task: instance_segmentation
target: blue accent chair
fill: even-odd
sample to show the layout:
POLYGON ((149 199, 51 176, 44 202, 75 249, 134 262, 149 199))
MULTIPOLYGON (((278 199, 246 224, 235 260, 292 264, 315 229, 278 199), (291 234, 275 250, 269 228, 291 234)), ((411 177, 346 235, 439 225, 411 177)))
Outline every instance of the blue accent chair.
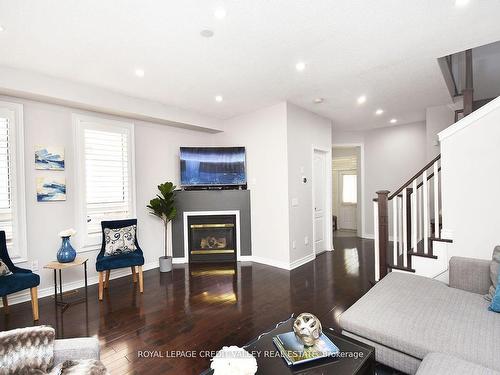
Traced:
POLYGON ((133 225, 137 225, 137 219, 125 219, 127 220, 101 221, 102 235, 102 243, 101 250, 96 259, 96 270, 99 274, 99 300, 103 300, 103 292, 105 288, 108 288, 109 284, 110 271, 113 269, 117 269, 130 267, 132 272, 133 282, 136 283, 138 278, 139 284, 139 289, 140 293, 143 293, 143 275, 142 266, 144 263, 143 253, 137 241, 137 232, 135 242, 136 250, 133 252, 121 255, 109 256, 105 256, 105 243, 104 228, 117 229, 133 225), (136 267, 137 267, 138 277, 137 279, 136 267), (104 278, 104 271, 105 275, 105 281, 104 278))
POLYGON ((33 320, 35 321, 39 320, 38 299, 38 290, 37 288, 40 283, 40 279, 39 275, 35 274, 30 270, 21 268, 15 266, 9 256, 7 249, 5 231, 0 231, 0 258, 7 266, 12 273, 12 274, 5 276, 0 276, 0 295, 2 298, 5 313, 9 312, 7 295, 27 289, 30 289, 33 314, 33 320))

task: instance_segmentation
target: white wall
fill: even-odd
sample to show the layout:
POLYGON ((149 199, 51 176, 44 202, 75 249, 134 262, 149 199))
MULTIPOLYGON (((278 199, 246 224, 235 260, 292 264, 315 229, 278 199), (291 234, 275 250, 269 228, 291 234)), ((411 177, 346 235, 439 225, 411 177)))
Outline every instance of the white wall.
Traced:
POLYGON ((252 256, 255 260, 283 268, 289 268, 290 258, 288 242, 289 235, 288 214, 288 191, 287 144, 286 103, 284 102, 247 114, 235 117, 222 123, 223 133, 213 135, 216 145, 246 146, 248 188, 251 192, 252 230, 252 256))
POLYGON ((453 239, 453 243, 449 247, 449 256, 460 256, 490 259, 494 246, 500 244, 500 196, 499 192, 500 180, 499 166, 500 154, 500 98, 497 98, 444 131, 440 133, 442 161, 442 200, 443 222, 443 236, 453 239))
POLYGON ((440 132, 454 123, 455 115, 454 109, 449 105, 442 105, 440 106, 430 107, 426 109, 426 132, 427 154, 427 161, 430 161, 440 153, 440 148, 438 140, 438 133, 440 132))
MULTIPOLYGON (((313 209, 312 169, 313 159, 313 147, 323 150, 327 152, 327 171, 331 171, 331 120, 327 119, 287 102, 287 130, 288 164, 288 185, 289 207, 290 213, 289 218, 290 236, 289 240, 290 254, 290 261, 292 265, 314 257, 313 248, 313 225, 312 221, 313 209), (298 205, 292 207, 291 200, 294 198, 298 199, 298 205), (306 176, 308 182, 304 184, 301 177, 306 176), (296 248, 292 249, 292 241, 296 241, 296 248), (306 236, 310 242, 306 245, 304 240, 306 236)), ((327 249, 333 249, 331 237, 331 212, 326 215, 327 238, 327 249)), ((325 204, 331 210, 331 200, 325 204)), ((327 195, 331 197, 331 189, 327 189, 327 195)))
POLYGON ((364 178, 365 182, 362 201, 364 216, 363 228, 364 232, 363 237, 373 237, 373 199, 377 190, 387 190, 394 191, 398 188, 415 173, 426 164, 426 145, 427 141, 425 123, 421 122, 412 124, 394 126, 359 132, 338 132, 334 130, 332 134, 332 141, 334 145, 362 143, 364 148, 364 178))
MULTIPOLYGON (((38 273, 41 277, 40 296, 53 293, 53 273, 42 268, 44 264, 54 260, 61 241, 57 234, 60 230, 76 226, 75 213, 76 206, 75 195, 75 168, 73 146, 73 131, 71 114, 76 112, 109 118, 118 118, 89 112, 78 111, 67 107, 1 96, 0 100, 24 104, 25 152, 25 169, 27 228, 28 262, 19 264, 22 267, 31 268, 33 261, 38 261, 39 267, 38 273), (67 183, 67 200, 60 202, 36 202, 35 177, 47 175, 65 176, 67 183), (34 170, 34 146, 39 144, 65 147, 66 166, 64 172, 34 170)), ((163 254, 163 227, 158 219, 148 214, 146 204, 156 193, 156 185, 167 180, 178 182, 179 176, 179 168, 178 155, 180 146, 208 145, 212 139, 210 134, 139 121, 123 119, 120 120, 135 122, 136 192, 138 227, 138 237, 145 256, 146 267, 157 267, 157 258, 163 254)), ((64 271, 63 277, 65 285, 71 287, 82 286, 83 271, 77 268, 64 271)), ((89 281, 95 281, 97 277, 95 269, 95 259, 97 251, 81 253, 89 258, 89 281)), ((13 297, 14 303, 27 293, 20 293, 19 298, 13 297)))

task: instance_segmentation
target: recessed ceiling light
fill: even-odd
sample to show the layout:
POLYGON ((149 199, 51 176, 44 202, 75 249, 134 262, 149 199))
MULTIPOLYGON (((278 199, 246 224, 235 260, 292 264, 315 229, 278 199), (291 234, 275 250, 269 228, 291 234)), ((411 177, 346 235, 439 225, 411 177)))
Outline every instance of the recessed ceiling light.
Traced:
POLYGON ((220 19, 220 20, 225 18, 227 13, 225 12, 227 11, 223 8, 219 8, 215 10, 214 14, 215 18, 220 19))
POLYGON ((304 62, 298 62, 295 67, 296 67, 296 70, 299 71, 303 71, 305 69, 306 65, 304 62))
POLYGON ((470 2, 470 0, 455 0, 455 5, 458 7, 463 7, 469 4, 470 2))
POLYGON ((136 76, 141 78, 144 77, 145 73, 143 69, 136 69, 135 72, 136 76))
POLYGON ((217 95, 216 97, 215 95, 215 101, 217 102, 221 102, 223 101, 223 97, 221 95, 217 95))
POLYGON ((6 31, 5 30, 5 29, 1 24, 0 26, 0 32, 6 31))
POLYGON ((358 97, 357 102, 359 104, 363 104, 365 103, 367 99, 365 95, 361 95, 363 96, 358 97))
POLYGON ((380 115, 384 113, 384 110, 379 108, 379 110, 378 108, 375 112, 376 115, 380 115))
POLYGON ((312 101, 316 104, 320 104, 323 103, 325 99, 320 97, 321 98, 316 98, 312 101))
POLYGON ((394 124, 397 123, 397 119, 394 118, 390 120, 390 123, 394 124))
POLYGON ((201 36, 206 38, 210 38, 214 36, 214 32, 212 30, 208 29, 205 29, 200 32, 200 34, 201 36))

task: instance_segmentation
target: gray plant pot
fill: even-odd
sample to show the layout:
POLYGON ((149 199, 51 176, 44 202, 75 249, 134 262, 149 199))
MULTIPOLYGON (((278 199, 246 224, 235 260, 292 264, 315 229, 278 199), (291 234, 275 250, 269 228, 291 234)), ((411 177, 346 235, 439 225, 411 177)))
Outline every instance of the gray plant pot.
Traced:
POLYGON ((170 272, 172 269, 172 257, 168 256, 163 256, 159 258, 159 268, 161 273, 170 272))

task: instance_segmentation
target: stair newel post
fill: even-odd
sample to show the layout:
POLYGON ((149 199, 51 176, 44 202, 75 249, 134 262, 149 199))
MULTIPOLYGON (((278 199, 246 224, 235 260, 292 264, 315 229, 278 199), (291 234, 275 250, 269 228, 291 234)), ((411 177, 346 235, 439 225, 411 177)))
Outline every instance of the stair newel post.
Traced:
POLYGON ((389 229, 388 206, 388 197, 390 192, 387 190, 377 191, 378 213, 378 236, 379 258, 379 271, 380 279, 387 275, 387 256, 389 241, 389 229))

